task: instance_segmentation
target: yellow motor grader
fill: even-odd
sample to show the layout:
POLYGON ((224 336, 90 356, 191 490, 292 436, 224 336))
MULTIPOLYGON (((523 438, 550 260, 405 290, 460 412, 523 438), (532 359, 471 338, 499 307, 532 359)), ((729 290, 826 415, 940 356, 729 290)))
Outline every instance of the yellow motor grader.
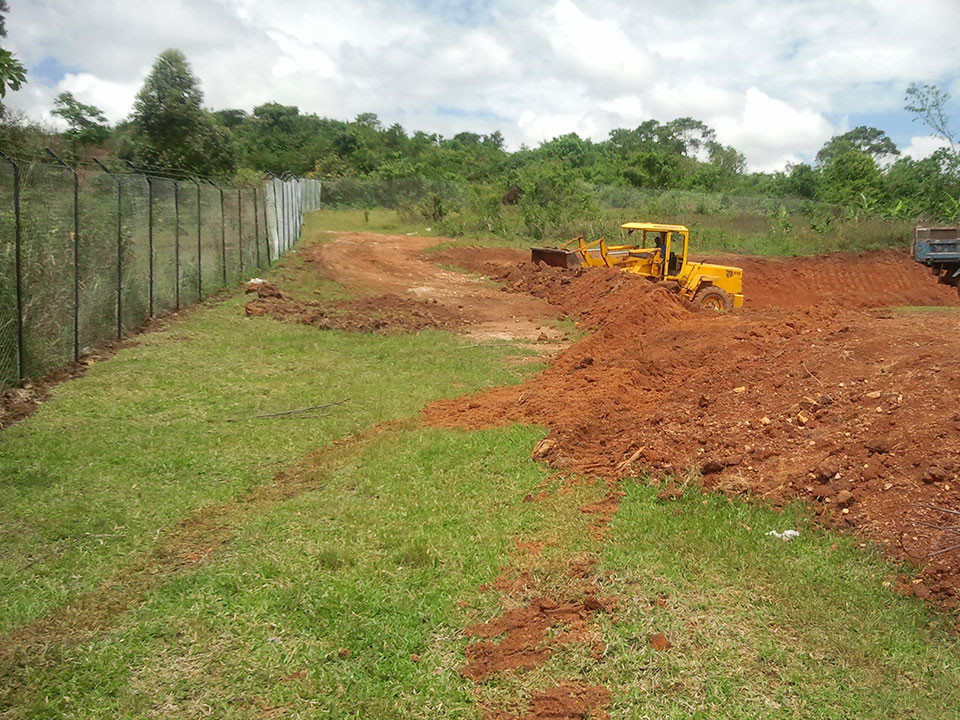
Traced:
POLYGON ((623 244, 609 245, 603 237, 588 244, 582 235, 556 248, 544 247, 532 248, 532 261, 560 267, 575 267, 579 266, 616 268, 645 277, 669 287, 697 305, 721 312, 743 305, 741 268, 690 261, 688 257, 689 231, 686 226, 643 222, 629 222, 620 226, 625 235, 623 244), (626 242, 634 235, 639 235, 639 244, 626 242))

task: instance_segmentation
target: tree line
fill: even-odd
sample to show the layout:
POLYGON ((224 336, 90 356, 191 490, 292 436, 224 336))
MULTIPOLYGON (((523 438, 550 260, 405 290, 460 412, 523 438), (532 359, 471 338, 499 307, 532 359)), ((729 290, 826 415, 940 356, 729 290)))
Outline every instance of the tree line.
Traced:
POLYGON ((136 98, 130 117, 111 128, 98 107, 81 103, 68 91, 57 96, 52 112, 66 123, 67 129, 57 134, 6 111, 0 129, 0 149, 9 154, 40 153, 45 145, 55 144, 72 162, 91 157, 149 169, 166 168, 195 176, 252 179, 264 173, 389 180, 410 177, 483 185, 505 201, 526 193, 528 204, 539 192, 554 196, 577 184, 715 192, 731 195, 794 197, 836 205, 858 215, 950 221, 960 218, 960 155, 946 109, 949 97, 935 86, 911 84, 905 94, 905 108, 945 145, 922 160, 904 156, 884 131, 865 125, 829 139, 811 163, 798 163, 776 173, 747 172, 743 153, 718 141, 715 131, 699 120, 685 117, 663 122, 648 120, 634 128, 617 128, 599 143, 571 133, 511 152, 505 149, 502 133, 461 132, 451 137, 420 131, 410 133, 399 124, 384 125, 374 113, 364 113, 349 121, 321 117, 293 106, 267 102, 248 112, 241 109, 207 110, 199 82, 182 52, 170 49, 160 54, 136 98))

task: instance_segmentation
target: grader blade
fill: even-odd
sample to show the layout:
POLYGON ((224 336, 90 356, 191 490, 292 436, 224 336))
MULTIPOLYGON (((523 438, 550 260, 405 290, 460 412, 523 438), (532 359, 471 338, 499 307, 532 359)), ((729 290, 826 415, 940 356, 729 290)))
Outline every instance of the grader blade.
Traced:
POLYGON ((535 263, 542 263, 553 266, 571 268, 577 267, 581 265, 581 259, 579 251, 557 248, 543 247, 531 248, 531 260, 535 263))

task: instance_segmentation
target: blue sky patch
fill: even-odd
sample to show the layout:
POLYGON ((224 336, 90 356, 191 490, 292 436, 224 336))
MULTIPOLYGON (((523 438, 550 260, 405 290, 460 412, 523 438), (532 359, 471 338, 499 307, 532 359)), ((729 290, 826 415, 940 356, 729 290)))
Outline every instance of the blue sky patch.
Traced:
POLYGON ((55 86, 67 73, 78 73, 82 70, 76 67, 62 64, 57 58, 48 55, 38 62, 27 68, 29 77, 47 86, 55 86))

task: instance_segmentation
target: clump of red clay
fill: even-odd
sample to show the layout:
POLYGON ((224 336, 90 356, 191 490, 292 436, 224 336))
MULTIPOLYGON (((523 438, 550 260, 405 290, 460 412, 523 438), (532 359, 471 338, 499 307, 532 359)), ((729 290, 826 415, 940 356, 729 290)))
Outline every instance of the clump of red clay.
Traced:
POLYGON ((246 292, 255 292, 258 297, 247 304, 245 308, 246 315, 251 317, 268 316, 281 321, 301 323, 322 329, 334 329, 386 334, 417 331, 429 328, 452 329, 462 324, 459 318, 447 308, 437 303, 392 295, 382 295, 377 297, 321 303, 294 299, 281 291, 276 285, 264 282, 250 284, 246 292))
POLYGON ((593 515, 594 519, 589 530, 591 537, 597 540, 604 540, 609 525, 617 511, 624 493, 620 491, 613 491, 600 500, 580 508, 580 512, 593 515))
POLYGON ((609 716, 606 710, 610 704, 611 695, 609 690, 600 686, 578 683, 563 683, 536 694, 530 699, 529 712, 519 716, 501 711, 485 714, 485 720, 606 720, 609 716))
POLYGON ((616 598, 599 598, 589 594, 584 601, 569 601, 561 603, 549 597, 538 598, 523 606, 506 612, 499 617, 486 622, 472 625, 465 629, 465 634, 482 639, 466 648, 466 662, 459 670, 463 676, 479 682, 498 672, 520 669, 531 669, 547 661, 551 654, 551 645, 566 642, 581 642, 593 636, 586 625, 596 612, 608 612, 616 606, 616 598), (551 640, 547 636, 549 630, 556 627, 565 631, 551 640), (499 642, 493 640, 503 635, 499 642))
MULTIPOLYGON (((613 270, 570 270, 531 265, 494 266, 508 289, 537 295, 576 315, 589 334, 555 357, 545 371, 522 385, 493 389, 476 396, 435 402, 423 411, 430 425, 474 429, 517 422, 547 426, 551 431, 534 456, 557 468, 613 480, 630 474, 679 475, 698 468, 704 488, 734 495, 752 494, 777 505, 798 497, 810 501, 824 526, 853 529, 902 560, 948 546, 948 533, 924 532, 918 521, 949 526, 949 517, 933 508, 960 508, 960 336, 955 313, 917 313, 864 309, 878 298, 887 303, 942 300, 943 290, 908 259, 883 252, 871 266, 869 256, 857 256, 850 261, 858 272, 871 273, 871 283, 854 283, 833 293, 836 303, 787 301, 783 307, 716 315, 700 311, 644 279, 613 270)), ((919 577, 900 584, 905 590, 960 608, 960 551, 928 559, 919 577)), ((776 278, 791 274, 789 262, 755 263, 744 284, 749 306, 751 281, 764 287, 764 271, 776 278)), ((841 278, 838 257, 821 261, 841 278)), ((816 272, 815 260, 796 264, 808 275, 816 272)))

